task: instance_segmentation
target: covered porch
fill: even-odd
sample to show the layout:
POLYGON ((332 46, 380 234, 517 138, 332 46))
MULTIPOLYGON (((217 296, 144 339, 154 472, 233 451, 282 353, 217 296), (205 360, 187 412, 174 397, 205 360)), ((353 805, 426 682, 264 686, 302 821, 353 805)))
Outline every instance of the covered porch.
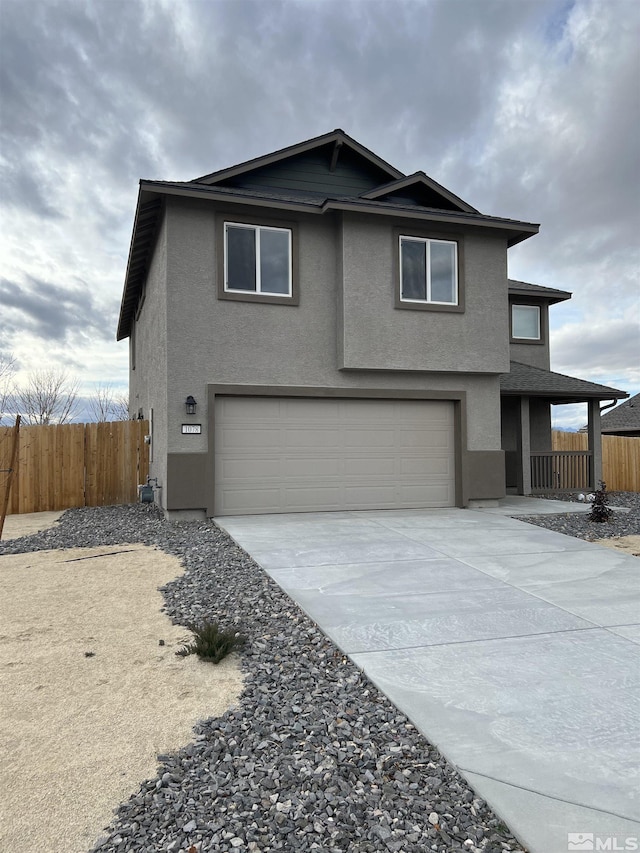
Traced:
POLYGON ((501 376, 501 405, 502 447, 505 453, 506 487, 507 493, 526 495, 556 491, 595 491, 602 477, 601 414, 601 402, 625 398, 629 395, 623 391, 528 365, 512 362, 510 373, 501 376), (586 402, 588 418, 588 449, 584 451, 556 451, 552 450, 551 405, 586 402))

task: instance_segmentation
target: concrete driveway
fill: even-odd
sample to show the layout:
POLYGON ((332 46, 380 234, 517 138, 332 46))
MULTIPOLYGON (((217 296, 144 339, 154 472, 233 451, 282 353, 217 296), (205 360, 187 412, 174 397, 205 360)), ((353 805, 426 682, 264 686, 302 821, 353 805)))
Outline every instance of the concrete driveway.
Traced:
POLYGON ((471 784, 533 853, 564 853, 568 850, 637 850, 640 839, 640 787, 638 783, 640 720, 640 559, 514 520, 510 514, 577 511, 580 505, 519 498, 489 510, 421 510, 226 517, 217 520, 321 628, 462 772, 471 784))

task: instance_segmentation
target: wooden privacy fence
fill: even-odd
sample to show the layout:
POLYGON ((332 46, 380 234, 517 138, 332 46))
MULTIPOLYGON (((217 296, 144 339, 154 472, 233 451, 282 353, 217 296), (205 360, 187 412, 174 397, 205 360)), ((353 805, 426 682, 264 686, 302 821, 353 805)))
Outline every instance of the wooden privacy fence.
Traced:
MULTIPOLYGON (((17 461, 10 493, 7 514, 26 513, 86 506, 100 506, 133 502, 138 500, 137 485, 145 481, 148 474, 149 462, 148 446, 143 439, 149 432, 148 421, 118 421, 114 422, 20 427, 17 461)), ((0 470, 8 469, 12 427, 0 427, 0 470)), ((4 495, 4 479, 0 474, 0 500, 4 495)))
MULTIPOLYGON (((635 491, 640 492, 640 437, 627 437, 603 435, 602 440, 603 466, 603 479, 609 491, 635 491)), ((552 435, 552 447, 554 451, 586 451, 588 447, 588 436, 583 433, 572 433, 553 430, 552 435)))

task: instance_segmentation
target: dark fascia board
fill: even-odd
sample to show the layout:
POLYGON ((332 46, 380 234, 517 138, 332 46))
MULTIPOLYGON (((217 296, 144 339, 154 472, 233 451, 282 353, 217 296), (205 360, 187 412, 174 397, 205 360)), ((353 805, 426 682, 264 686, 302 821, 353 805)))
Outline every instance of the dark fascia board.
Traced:
POLYGON ((508 235, 508 246, 514 245, 538 233, 540 225, 478 214, 451 212, 434 210, 416 209, 408 207, 392 206, 385 206, 376 202, 328 200, 322 207, 323 211, 332 210, 373 213, 401 218, 419 219, 423 221, 451 223, 486 227, 505 231, 508 235))
POLYGON ((375 200, 395 192, 415 186, 422 186, 428 189, 433 190, 453 204, 457 205, 462 212, 476 213, 480 212, 472 206, 421 171, 419 171, 413 174, 381 186, 375 188, 360 195, 360 199, 375 200))
POLYGON ((140 185, 138 196, 125 276, 125 281, 121 303, 116 339, 118 341, 128 337, 130 333, 130 322, 135 310, 138 297, 146 270, 146 259, 140 258, 142 239, 147 240, 147 248, 149 252, 155 241, 155 233, 157 226, 157 220, 161 214, 163 206, 161 197, 146 195, 140 185), (144 238, 140 238, 142 231, 146 232, 144 238), (143 225, 144 219, 149 221, 143 225))
POLYGON ((142 188, 148 191, 165 195, 174 195, 189 198, 200 198, 212 201, 222 201, 234 204, 241 204, 253 206, 261 206, 282 209, 321 213, 324 198, 311 199, 307 202, 289 200, 285 198, 280 199, 273 196, 264 197, 247 193, 238 194, 234 189, 222 188, 194 183, 184 183, 160 182, 141 180, 140 184, 142 188))
POLYGON ((252 170, 266 166, 331 143, 340 142, 362 156, 373 165, 387 173, 392 181, 404 177, 403 173, 349 136, 342 130, 338 128, 331 132, 247 161, 195 179, 194 183, 214 184, 252 170))
POLYGON ((535 223, 529 223, 481 214, 408 207, 361 199, 346 200, 334 199, 315 199, 305 202, 246 194, 236 194, 233 190, 201 185, 146 181, 141 181, 141 187, 151 192, 239 204, 320 214, 335 210, 374 214, 407 219, 419 219, 423 221, 451 223, 486 227, 505 231, 509 236, 508 245, 512 246, 538 233, 539 225, 535 223))
POLYGON ((528 299, 541 299, 551 304, 555 304, 559 302, 568 300, 572 298, 571 292, 515 280, 508 279, 508 290, 509 296, 513 296, 524 297, 528 299))
POLYGON ((611 389, 609 393, 596 392, 574 393, 570 392, 532 391, 528 390, 524 391, 510 390, 500 392, 501 397, 526 397, 545 398, 552 404, 565 404, 585 402, 591 399, 596 399, 600 401, 616 399, 617 400, 624 399, 629 396, 628 393, 611 389))

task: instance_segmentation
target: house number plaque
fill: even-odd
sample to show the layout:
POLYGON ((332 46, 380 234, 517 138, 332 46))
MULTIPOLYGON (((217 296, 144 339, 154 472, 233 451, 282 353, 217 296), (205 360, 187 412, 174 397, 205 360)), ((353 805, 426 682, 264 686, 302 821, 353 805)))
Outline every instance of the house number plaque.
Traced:
POLYGON ((202 431, 201 424, 182 424, 182 434, 201 434, 202 431))

